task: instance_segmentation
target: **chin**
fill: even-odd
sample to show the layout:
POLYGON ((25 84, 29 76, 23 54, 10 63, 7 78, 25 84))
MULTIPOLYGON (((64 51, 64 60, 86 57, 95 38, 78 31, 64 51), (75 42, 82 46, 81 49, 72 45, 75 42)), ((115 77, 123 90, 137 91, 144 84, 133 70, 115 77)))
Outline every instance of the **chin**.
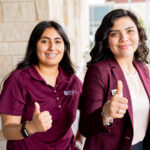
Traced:
POLYGON ((47 64, 47 66, 52 67, 58 67, 59 64, 57 63, 58 64, 52 63, 51 64, 47 64))

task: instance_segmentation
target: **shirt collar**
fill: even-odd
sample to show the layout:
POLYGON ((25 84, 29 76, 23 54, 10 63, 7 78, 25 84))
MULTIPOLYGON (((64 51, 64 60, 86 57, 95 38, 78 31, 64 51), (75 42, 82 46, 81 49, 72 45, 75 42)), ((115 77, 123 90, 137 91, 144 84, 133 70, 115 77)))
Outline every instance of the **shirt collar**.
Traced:
MULTIPOLYGON (((68 82, 69 81, 69 77, 66 72, 64 72, 62 68, 60 66, 58 67, 59 71, 59 75, 58 75, 56 83, 58 84, 59 82, 63 81, 68 82)), ((36 65, 32 65, 29 69, 29 71, 31 75, 35 80, 44 81, 45 82, 37 70, 35 66, 36 65)))
POLYGON ((64 72, 62 68, 60 66, 58 67, 59 71, 59 75, 58 75, 56 83, 59 83, 61 81, 69 82, 69 77, 66 72, 64 72))

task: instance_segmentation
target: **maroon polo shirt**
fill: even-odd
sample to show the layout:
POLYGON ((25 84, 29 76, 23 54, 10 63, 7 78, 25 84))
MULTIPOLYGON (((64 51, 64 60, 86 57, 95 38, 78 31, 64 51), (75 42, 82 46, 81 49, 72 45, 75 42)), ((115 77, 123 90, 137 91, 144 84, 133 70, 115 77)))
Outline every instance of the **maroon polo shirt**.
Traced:
POLYGON ((51 128, 45 132, 40 133, 36 133, 30 137, 26 138, 22 140, 8 140, 7 145, 7 150, 74 150, 74 144, 75 140, 71 126, 75 119, 82 88, 82 84, 80 80, 73 74, 69 75, 66 73, 59 67, 59 75, 56 83, 56 87, 52 87, 46 84, 45 80, 42 78, 34 66, 32 67, 15 71, 11 74, 5 82, 0 97, 0 113, 18 116, 22 116, 21 122, 29 121, 32 120, 33 113, 35 108, 34 103, 37 102, 40 104, 40 111, 49 111, 52 116, 53 123, 51 128))

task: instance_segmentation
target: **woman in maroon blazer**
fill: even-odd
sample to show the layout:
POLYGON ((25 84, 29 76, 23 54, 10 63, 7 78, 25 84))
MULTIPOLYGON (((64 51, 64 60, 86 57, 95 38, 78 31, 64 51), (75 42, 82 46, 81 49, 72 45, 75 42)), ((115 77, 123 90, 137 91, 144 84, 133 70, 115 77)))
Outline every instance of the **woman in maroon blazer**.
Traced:
POLYGON ((95 45, 91 52, 91 61, 87 64, 88 68, 85 78, 81 100, 81 114, 79 126, 81 132, 86 138, 84 149, 85 150, 146 150, 145 144, 148 150, 150 149, 149 140, 150 142, 149 122, 149 113, 150 105, 149 107, 150 91, 150 81, 149 72, 146 65, 149 50, 145 43, 146 39, 146 35, 137 18, 131 11, 120 9, 112 11, 105 16, 95 35, 95 45))

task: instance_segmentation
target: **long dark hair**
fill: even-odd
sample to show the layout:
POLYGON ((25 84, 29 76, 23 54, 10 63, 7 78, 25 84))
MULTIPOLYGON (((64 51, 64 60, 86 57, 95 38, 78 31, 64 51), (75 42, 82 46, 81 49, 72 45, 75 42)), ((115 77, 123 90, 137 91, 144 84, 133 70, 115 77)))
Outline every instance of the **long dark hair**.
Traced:
POLYGON ((37 50, 36 45, 38 40, 39 40, 43 33, 47 28, 53 28, 59 33, 62 38, 64 42, 65 48, 63 57, 59 65, 60 65, 63 70, 69 73, 74 73, 75 71, 73 67, 73 65, 70 58, 70 43, 66 34, 61 26, 57 23, 53 21, 43 21, 36 25, 31 34, 29 39, 27 48, 25 56, 23 60, 17 65, 16 70, 29 67, 33 65, 37 65, 38 63, 37 50))
POLYGON ((140 24, 140 23, 137 18, 135 14, 132 12, 128 10, 121 9, 117 9, 108 13, 103 19, 101 24, 97 30, 95 36, 95 44, 90 54, 91 56, 91 60, 87 63, 87 67, 88 66, 94 63, 108 58, 112 58, 114 57, 109 48, 108 43, 108 35, 110 31, 111 28, 113 27, 114 23, 115 20, 122 17, 130 17, 135 24, 137 28, 139 35, 139 45, 137 49, 134 54, 134 59, 142 62, 147 63, 148 62, 147 58, 149 50, 147 46, 146 45, 145 41, 147 40, 146 34, 143 28, 140 24))

